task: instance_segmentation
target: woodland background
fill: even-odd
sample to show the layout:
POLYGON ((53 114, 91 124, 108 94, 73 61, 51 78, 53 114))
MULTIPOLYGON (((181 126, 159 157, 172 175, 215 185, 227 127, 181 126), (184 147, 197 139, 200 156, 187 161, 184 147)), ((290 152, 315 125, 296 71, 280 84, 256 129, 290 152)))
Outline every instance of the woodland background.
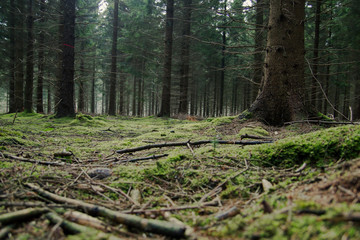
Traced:
MULTIPOLYGON (((170 104, 170 115, 188 114, 206 117, 238 114, 247 109, 256 97, 261 83, 269 10, 269 2, 265 0, 250 1, 236 0, 186 0, 173 2, 171 62, 164 71, 166 27, 166 4, 172 1, 138 0, 109 1, 99 0, 76 0, 74 45, 63 43, 62 38, 64 20, 63 9, 65 0, 5 0, 0 3, 0 104, 0 112, 35 111, 41 113, 54 113, 58 103, 58 84, 62 77, 60 55, 64 48, 73 48, 75 52, 75 86, 73 98, 76 112, 100 114, 140 116, 158 115, 162 100, 170 104), (161 91, 166 70, 170 78, 170 99, 162 99, 161 91)), ((359 49, 360 45, 360 2, 355 0, 318 0, 306 2, 305 42, 306 100, 320 112, 342 118, 340 113, 349 118, 360 119, 359 49)))

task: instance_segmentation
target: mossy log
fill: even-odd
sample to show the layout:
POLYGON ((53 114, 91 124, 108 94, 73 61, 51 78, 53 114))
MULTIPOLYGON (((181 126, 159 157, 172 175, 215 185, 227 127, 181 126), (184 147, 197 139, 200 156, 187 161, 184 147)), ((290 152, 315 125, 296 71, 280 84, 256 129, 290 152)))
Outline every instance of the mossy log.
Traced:
POLYGON ((41 216, 43 214, 49 211, 49 209, 47 208, 29 208, 25 209, 13 212, 7 213, 0 215, 0 222, 3 226, 4 225, 12 223, 18 223, 24 221, 26 221, 35 217, 41 216))
POLYGON ((53 201, 65 203, 78 206, 78 208, 94 216, 101 216, 109 219, 115 222, 123 224, 144 231, 151 232, 173 237, 184 237, 185 232, 185 228, 165 221, 149 219, 142 218, 138 216, 135 216, 114 211, 110 209, 100 206, 83 202, 83 201, 68 198, 56 195, 45 190, 32 183, 26 183, 25 186, 29 187, 40 195, 53 201))

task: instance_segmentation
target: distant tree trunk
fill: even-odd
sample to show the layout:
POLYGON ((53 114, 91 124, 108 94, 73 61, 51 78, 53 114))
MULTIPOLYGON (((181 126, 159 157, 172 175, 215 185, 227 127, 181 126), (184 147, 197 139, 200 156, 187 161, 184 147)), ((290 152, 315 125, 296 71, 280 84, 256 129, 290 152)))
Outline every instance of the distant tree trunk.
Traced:
POLYGON ((312 81, 311 100, 310 102, 313 107, 317 106, 318 107, 317 111, 321 111, 321 106, 319 110, 319 107, 321 105, 317 105, 317 100, 321 103, 320 99, 317 99, 318 83, 317 81, 319 81, 318 74, 319 53, 319 43, 320 33, 320 29, 321 1, 323 0, 316 0, 316 6, 315 27, 314 45, 313 54, 313 64, 312 68, 313 74, 314 75, 312 81))
POLYGON ((16 11, 20 12, 15 19, 16 19, 15 52, 15 83, 14 88, 15 108, 15 112, 19 112, 23 111, 24 107, 24 67, 23 63, 24 61, 24 46, 23 39, 24 35, 23 28, 24 28, 23 21, 24 8, 24 4, 23 0, 17 0, 16 11))
POLYGON ((94 58, 93 63, 93 70, 92 77, 91 94, 91 113, 95 114, 95 86, 96 82, 95 84, 96 76, 96 62, 94 61, 96 61, 94 58))
POLYGON ((110 89, 109 108, 109 112, 108 110, 109 115, 116 115, 116 92, 117 62, 117 45, 118 25, 118 10, 119 0, 114 0, 114 6, 113 27, 112 47, 111 54, 111 63, 110 84, 110 89))
POLYGON ((270 0, 270 14, 268 28, 268 36, 265 63, 265 68, 264 85, 262 91, 248 110, 260 120, 271 125, 281 125, 285 122, 292 121, 305 114, 305 107, 303 102, 304 88, 304 30, 305 8, 305 0, 270 0))
MULTIPOLYGON (((226 29, 224 28, 222 32, 222 49, 221 68, 219 90, 219 99, 218 112, 220 116, 223 115, 224 101, 224 94, 225 88, 224 90, 225 84, 225 76, 226 58, 225 54, 226 48, 226 29)), ((225 0, 224 5, 224 23, 222 24, 226 25, 227 6, 227 0, 225 0)))
POLYGON ((63 32, 62 61, 62 80, 59 84, 59 102, 57 106, 56 117, 71 117, 75 116, 74 101, 74 60, 75 30, 75 0, 63 0, 63 7, 62 5, 64 26, 63 32))
POLYGON ((15 95, 15 0, 10 0, 10 6, 9 23, 9 27, 10 35, 9 33, 10 51, 10 57, 9 72, 10 76, 9 81, 9 112, 11 113, 16 112, 15 95))
POLYGON ((120 80, 119 89, 120 87, 119 96, 119 114, 121 115, 125 115, 125 109, 124 105, 125 106, 124 100, 125 88, 124 90, 125 86, 125 78, 123 72, 120 72, 120 80))
MULTIPOLYGON (((44 112, 43 107, 43 89, 44 69, 44 63, 45 65, 44 59, 45 61, 44 54, 45 33, 43 30, 40 30, 39 37, 38 68, 38 79, 37 83, 36 100, 36 108, 38 113, 42 113, 44 112)), ((43 24, 45 23, 45 0, 40 0, 40 23, 43 24)))
POLYGON ((51 85, 50 78, 48 79, 47 94, 47 114, 50 114, 52 111, 51 93, 51 87, 52 89, 51 85))
POLYGON ((174 0, 167 0, 166 15, 165 37, 164 60, 163 79, 162 90, 161 107, 160 111, 158 115, 160 117, 166 117, 170 116, 171 88, 171 76, 172 54, 173 33, 174 11, 174 0))
POLYGON ((264 4, 263 0, 257 0, 257 2, 255 6, 256 12, 256 19, 255 36, 254 38, 255 42, 254 51, 255 49, 254 56, 254 73, 252 89, 252 99, 250 100, 254 101, 258 95, 262 79, 263 73, 263 59, 264 37, 264 4))
POLYGON ((189 71, 189 65, 190 45, 190 41, 189 37, 191 33, 191 10, 192 0, 184 0, 184 4, 182 28, 181 54, 180 59, 181 63, 180 68, 180 94, 179 109, 179 113, 185 114, 188 113, 188 93, 189 71))
POLYGON ((25 93, 25 97, 24 110, 27 112, 33 112, 33 88, 34 66, 34 48, 33 46, 34 44, 33 29, 32 0, 28 1, 27 24, 27 36, 28 34, 27 43, 27 48, 26 69, 26 74, 25 93))
POLYGON ((137 83, 138 79, 137 81, 137 76, 135 75, 133 79, 133 92, 132 107, 132 115, 135 116, 136 114, 136 98, 137 100, 136 94, 137 96, 136 92, 137 93, 136 89, 137 83))
MULTIPOLYGON (((83 57, 81 57, 80 62, 80 76, 79 80, 78 95, 78 111, 80 112, 84 112, 85 108, 85 104, 84 97, 85 93, 84 84, 85 78, 84 80, 85 74, 84 60, 83 57)), ((82 48, 82 52, 84 52, 84 48, 82 48)))

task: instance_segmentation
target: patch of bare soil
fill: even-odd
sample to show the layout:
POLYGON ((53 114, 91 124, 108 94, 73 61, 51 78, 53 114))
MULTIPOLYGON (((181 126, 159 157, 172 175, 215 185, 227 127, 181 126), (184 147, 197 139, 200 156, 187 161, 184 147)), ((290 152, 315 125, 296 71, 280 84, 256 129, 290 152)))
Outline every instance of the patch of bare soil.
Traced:
POLYGON ((349 203, 358 203, 360 199, 360 159, 357 159, 350 162, 345 162, 334 167, 327 173, 318 176, 311 180, 311 183, 306 182, 299 186, 293 189, 291 193, 295 199, 310 200, 318 203, 323 205, 327 205, 333 203, 340 203, 344 202, 349 203))

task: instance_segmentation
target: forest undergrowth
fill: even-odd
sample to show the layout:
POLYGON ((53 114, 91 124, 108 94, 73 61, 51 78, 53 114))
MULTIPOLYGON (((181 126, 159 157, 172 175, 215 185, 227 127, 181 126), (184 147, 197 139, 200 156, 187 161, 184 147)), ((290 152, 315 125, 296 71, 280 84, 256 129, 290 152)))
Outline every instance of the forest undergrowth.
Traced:
POLYGON ((79 114, 74 118, 56 118, 47 115, 18 113, 0 115, 0 239, 166 239, 177 238, 200 239, 360 239, 360 157, 360 125, 348 125, 296 123, 283 127, 271 127, 255 121, 241 121, 236 117, 211 118, 199 120, 193 117, 183 120, 176 119, 96 116, 79 114))

